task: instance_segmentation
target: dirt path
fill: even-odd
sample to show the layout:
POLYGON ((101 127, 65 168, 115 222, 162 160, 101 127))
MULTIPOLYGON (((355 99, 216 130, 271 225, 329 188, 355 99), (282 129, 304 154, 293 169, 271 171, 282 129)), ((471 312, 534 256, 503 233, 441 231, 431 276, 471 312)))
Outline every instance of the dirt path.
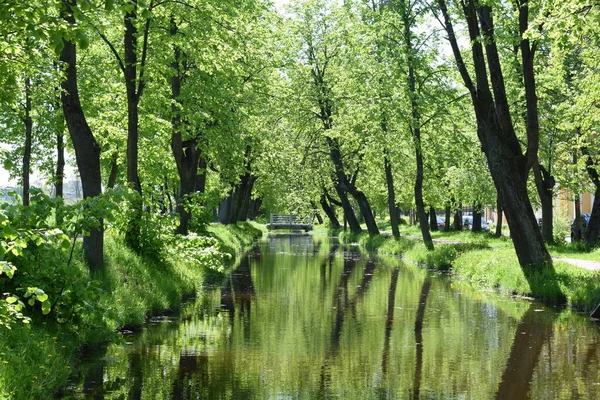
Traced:
POLYGON ((594 261, 577 259, 569 258, 554 258, 555 261, 562 261, 570 264, 584 269, 596 271, 600 271, 600 262, 594 261))

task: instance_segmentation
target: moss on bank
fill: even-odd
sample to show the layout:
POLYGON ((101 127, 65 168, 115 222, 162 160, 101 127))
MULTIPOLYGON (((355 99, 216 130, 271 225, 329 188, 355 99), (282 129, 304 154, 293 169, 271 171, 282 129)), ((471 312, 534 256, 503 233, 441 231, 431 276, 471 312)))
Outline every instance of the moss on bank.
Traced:
MULTIPOLYGON (((11 329, 0 328, 0 399, 52 399, 65 384, 81 352, 100 343, 117 337, 115 330, 120 328, 133 329, 140 327, 149 316, 176 311, 184 298, 201 292, 203 284, 215 265, 215 257, 219 263, 224 252, 234 255, 249 245, 262 233, 257 224, 245 223, 230 226, 211 225, 203 235, 211 235, 215 240, 211 249, 201 256, 200 262, 190 262, 189 257, 179 256, 177 251, 166 251, 160 255, 142 256, 132 251, 125 245, 122 237, 107 235, 105 244, 106 270, 94 281, 87 279, 88 287, 80 287, 85 304, 73 312, 73 318, 56 323, 56 315, 34 315, 30 326, 15 323, 11 329)), ((79 261, 70 265, 74 272, 88 276, 87 268, 79 261)))
MULTIPOLYGON (((470 282, 486 289, 492 289, 510 295, 515 295, 535 298, 554 305, 566 305, 575 309, 589 312, 600 302, 600 272, 582 269, 560 261, 555 262, 551 265, 546 265, 530 269, 526 274, 519 264, 513 248, 506 246, 506 240, 497 239, 499 246, 489 235, 463 234, 461 240, 467 238, 471 243, 436 243, 434 251, 427 251, 422 242, 404 237, 399 238, 383 235, 353 234, 341 233, 341 238, 346 242, 357 242, 367 250, 398 256, 423 266, 440 270, 450 270, 457 279, 470 282)), ((451 240, 456 238, 450 235, 451 240)))

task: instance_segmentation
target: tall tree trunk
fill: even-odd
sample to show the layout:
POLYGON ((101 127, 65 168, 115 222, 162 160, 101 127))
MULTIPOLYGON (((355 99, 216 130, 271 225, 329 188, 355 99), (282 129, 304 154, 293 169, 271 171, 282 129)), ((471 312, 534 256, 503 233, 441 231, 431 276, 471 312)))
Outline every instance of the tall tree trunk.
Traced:
POLYGON ((536 186, 540 198, 542 209, 542 235, 546 243, 554 242, 553 235, 553 190, 555 183, 554 177, 547 172, 545 168, 538 163, 533 167, 536 186))
MULTIPOLYGON (((79 172, 82 181, 83 197, 88 198, 97 196, 101 194, 101 186, 100 149, 87 123, 79 98, 77 80, 76 57, 76 48, 74 43, 63 38, 63 48, 61 52, 60 61, 66 65, 65 76, 61 84, 61 101, 64 115, 74 148, 79 172)), ((85 259, 93 273, 103 268, 104 263, 103 254, 103 222, 101 219, 99 227, 90 229, 90 234, 83 237, 83 247, 85 259)), ((63 8, 60 16, 71 26, 75 26, 76 22, 72 11, 76 4, 76 0, 63 0, 63 8)))
POLYGON ((478 202, 473 205, 473 212, 472 231, 475 232, 481 232, 482 230, 482 213, 481 206, 478 202))
POLYGON ((248 218, 248 213, 251 200, 252 191, 257 178, 248 171, 242 178, 241 183, 237 189, 239 193, 238 198, 238 209, 237 209, 235 221, 231 221, 234 223, 240 221, 246 221, 248 218))
POLYGON ((463 229, 462 212, 462 203, 459 203, 458 208, 455 210, 454 219, 453 225, 455 230, 459 231, 463 229))
MULTIPOLYGON (((187 235, 192 214, 186 204, 189 200, 189 195, 193 194, 197 190, 198 178, 198 169, 200 161, 200 155, 201 151, 198 147, 196 138, 184 141, 182 138, 182 129, 181 106, 179 99, 183 79, 182 76, 181 61, 182 56, 180 47, 176 45, 173 47, 174 57, 171 67, 173 72, 171 79, 171 110, 172 114, 171 121, 172 126, 171 147, 176 164, 180 182, 179 191, 179 196, 176 207, 176 210, 179 215, 179 224, 176 230, 176 234, 187 235)), ((175 17, 171 17, 170 26, 170 33, 173 38, 178 34, 178 27, 174 18, 175 17)))
POLYGON ((393 180, 392 167, 386 149, 384 159, 384 166, 386 179, 387 189, 388 210, 390 215, 390 221, 393 237, 400 237, 399 224, 399 217, 396 206, 394 184, 393 180))
POLYGON ((450 204, 447 204, 445 208, 445 218, 444 231, 450 231, 451 229, 451 208, 450 204))
POLYGON ((546 248, 528 197, 527 186, 527 177, 529 170, 537 161, 537 152, 540 139, 528 131, 527 150, 523 155, 520 142, 516 135, 512 124, 498 52, 495 41, 493 20, 490 6, 481 5, 473 0, 466 0, 463 9, 465 15, 471 43, 476 83, 472 81, 470 74, 462 57, 447 8, 445 0, 438 0, 438 4, 443 16, 445 28, 454 54, 457 66, 465 85, 470 93, 478 124, 477 132, 485 154, 495 186, 502 199, 504 210, 510 227, 512 240, 520 265, 524 268, 531 264, 538 264, 552 261, 546 248), (490 81, 494 94, 490 92, 490 81))
POLYGON ((111 168, 107 184, 107 188, 111 189, 115 187, 118 174, 118 169, 117 158, 116 154, 114 155, 111 161, 111 168))
MULTIPOLYGON (((586 169, 590 178, 595 186, 595 191, 591 214, 586 228, 584 233, 579 226, 580 235, 587 244, 595 245, 599 241, 600 235, 600 174, 598 174, 597 168, 598 164, 594 160, 589 153, 587 147, 583 147, 581 150, 586 157, 586 169)), ((576 220, 581 226, 581 220, 580 216, 576 216, 576 220)), ((580 206, 576 208, 580 211, 580 206)))
POLYGON ((436 212, 434 207, 430 207, 429 217, 430 229, 432 231, 438 231, 437 217, 436 212))
POLYGON ((320 198, 320 203, 323 210, 329 219, 332 227, 334 229, 340 229, 341 227, 340 223, 333 208, 328 202, 325 194, 322 194, 320 198))
POLYGON ((347 221, 351 231, 357 233, 362 232, 362 229, 348 198, 348 180, 343 167, 342 158, 337 140, 327 137, 326 140, 330 150, 330 157, 334 165, 337 182, 335 186, 336 191, 340 199, 344 213, 344 216, 347 221))
POLYGON ((31 79, 27 76, 25 79, 25 116, 24 120, 25 132, 25 143, 23 157, 22 181, 23 187, 23 194, 22 201, 24 206, 28 206, 30 203, 30 174, 31 166, 30 168, 32 145, 32 130, 33 126, 31 113, 32 113, 31 83, 31 79))
POLYGON ((415 50, 412 43, 412 29, 414 20, 410 13, 409 5, 407 0, 401 0, 401 11, 404 24, 404 41, 406 46, 408 70, 407 80, 411 107, 411 118, 410 128, 413 138, 415 148, 416 168, 416 176, 414 188, 415 200, 420 228, 424 244, 428 250, 433 250, 434 246, 429 229, 429 226, 423 198, 423 182, 424 178, 422 146, 421 139, 421 127, 419 107, 417 100, 420 95, 416 89, 415 66, 415 50))
POLYGON ((501 201, 499 195, 497 195, 496 208, 497 206, 496 219, 496 226, 495 237, 500 238, 502 235, 503 213, 501 201))
MULTIPOLYGON (((536 49, 536 44, 531 44, 527 34, 528 29, 529 11, 529 4, 527 1, 523 2, 517 1, 519 16, 519 30, 521 38, 520 44, 522 60, 522 69, 526 100, 526 127, 528 138, 539 138, 539 129, 538 100, 536 92, 536 87, 534 67, 534 60, 536 49)), ((537 190, 539 195, 542 207, 542 236, 545 242, 553 242, 553 188, 555 184, 554 177, 550 174, 550 170, 546 170, 538 161, 536 148, 535 155, 535 161, 532 166, 537 190)))
POLYGON ((64 193, 64 169, 65 165, 64 142, 64 137, 63 132, 58 132, 56 135, 56 142, 57 160, 55 174, 54 182, 55 186, 55 197, 63 197, 64 193))

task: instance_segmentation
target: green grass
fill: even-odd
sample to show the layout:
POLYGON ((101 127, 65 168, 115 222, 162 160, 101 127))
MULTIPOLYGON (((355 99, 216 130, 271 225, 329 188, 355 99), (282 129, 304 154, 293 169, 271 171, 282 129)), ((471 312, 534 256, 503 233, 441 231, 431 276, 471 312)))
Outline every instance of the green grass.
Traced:
POLYGON ((207 227, 205 232, 201 232, 198 234, 207 234, 218 239, 221 244, 222 249, 233 256, 251 244, 256 238, 261 236, 266 231, 266 227, 264 225, 251 221, 241 222, 235 224, 226 225, 218 224, 212 224, 207 227))
POLYGON ((457 257, 453 264, 454 273, 460 279, 475 282, 482 287, 497 290, 508 294, 532 297, 553 304, 566 305, 582 311, 591 311, 600 302, 600 272, 582 269, 563 262, 554 262, 552 266, 546 265, 541 267, 533 268, 527 274, 520 266, 513 250, 484 249, 466 252, 457 257))
POLYGON ((52 398, 51 394, 64 385, 71 371, 71 366, 76 354, 74 344, 78 343, 77 337, 69 333, 64 333, 55 325, 39 322, 29 327, 22 325, 16 325, 10 330, 0 328, 0 399, 37 399, 52 398))
MULTIPOLYGON (((132 251, 125 245, 123 237, 106 235, 105 243, 106 269, 96 277, 100 290, 93 291, 97 295, 87 298, 85 307, 79 310, 75 319, 63 325, 57 324, 52 313, 47 316, 34 315, 30 327, 16 322, 11 330, 0 328, 0 399, 51 399, 66 384, 71 368, 77 361, 79 351, 85 347, 93 347, 100 343, 115 337, 115 329, 122 328, 134 329, 141 326, 150 315, 173 312, 179 308, 183 298, 199 293, 212 270, 201 263, 192 262, 172 252, 164 252, 161 257, 142 256, 132 251)), ((262 234, 259 224, 244 223, 230 226, 211 226, 208 232, 234 255, 262 234)), ((72 265, 87 276, 88 272, 79 259, 72 265)))
MULTIPOLYGON (((368 250, 386 254, 400 255, 404 258, 425 267, 451 271, 458 280, 471 282, 483 288, 495 290, 510 295, 532 297, 550 304, 566 305, 575 309, 589 312, 600 302, 600 272, 586 270, 557 260, 553 264, 524 270, 520 267, 510 237, 496 238, 490 233, 475 233, 467 231, 431 232, 435 241, 433 251, 428 251, 420 240, 415 240, 421 236, 418 227, 412 227, 402 229, 403 238, 395 239, 386 235, 351 234, 342 232, 340 236, 346 242, 356 242, 368 250)), ((549 251, 553 257, 575 258, 596 261, 600 261, 600 248, 588 248, 580 244, 549 245, 549 251)))

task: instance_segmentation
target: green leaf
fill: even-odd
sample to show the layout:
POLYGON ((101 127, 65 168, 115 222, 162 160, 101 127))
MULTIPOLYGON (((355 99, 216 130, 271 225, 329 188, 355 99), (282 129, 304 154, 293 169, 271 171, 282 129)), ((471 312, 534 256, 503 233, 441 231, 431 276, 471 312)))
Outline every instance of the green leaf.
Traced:
POLYGON ((41 302, 46 302, 48 298, 48 295, 45 293, 40 294, 36 295, 36 299, 41 302))
MULTIPOLYGON (((7 158, 3 160, 3 165, 4 169, 8 170, 12 170, 14 168, 14 164, 13 161, 7 158)), ((8 79, 12 78, 14 82, 14 77, 11 75, 9 75, 8 79)), ((6 83, 9 85, 10 85, 10 83, 6 83)))
POLYGON ((46 315, 50 313, 51 309, 51 303, 48 301, 44 301, 42 304, 42 311, 43 315, 46 315))
POLYGON ((10 296, 6 298, 6 302, 9 304, 12 304, 18 301, 18 298, 13 296, 10 296))
POLYGON ((35 302, 35 300, 32 296, 30 299, 29 297, 28 303, 30 306, 34 306, 35 302))

